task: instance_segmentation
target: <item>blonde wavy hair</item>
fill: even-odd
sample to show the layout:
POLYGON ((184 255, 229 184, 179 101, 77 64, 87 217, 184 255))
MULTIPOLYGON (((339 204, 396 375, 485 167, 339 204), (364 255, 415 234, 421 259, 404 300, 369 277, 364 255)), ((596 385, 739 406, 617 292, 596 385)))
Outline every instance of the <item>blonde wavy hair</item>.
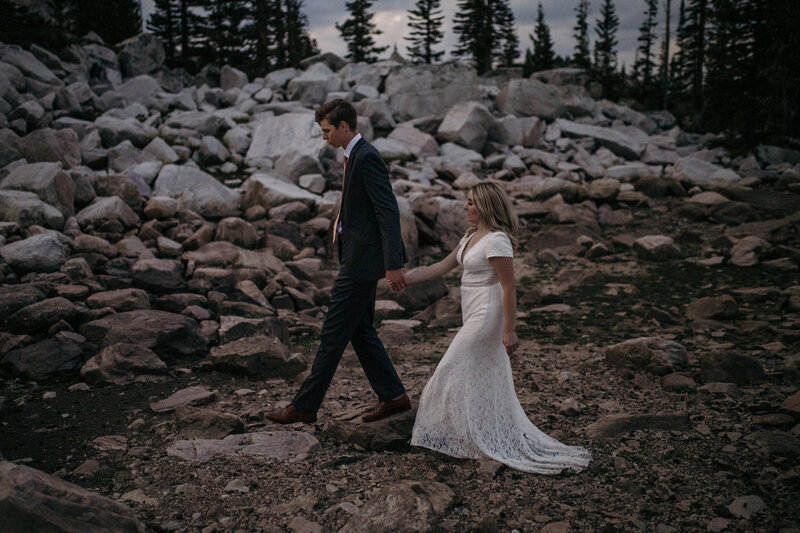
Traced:
MULTIPOLYGON (((502 231, 508 236, 515 252, 518 246, 518 229, 519 225, 518 218, 511 205, 510 200, 505 192, 498 184, 491 182, 482 182, 471 187, 467 193, 472 193, 473 203, 482 222, 492 231, 502 231)), ((476 225, 471 225, 467 228, 465 236, 472 235, 477 229, 476 225)))

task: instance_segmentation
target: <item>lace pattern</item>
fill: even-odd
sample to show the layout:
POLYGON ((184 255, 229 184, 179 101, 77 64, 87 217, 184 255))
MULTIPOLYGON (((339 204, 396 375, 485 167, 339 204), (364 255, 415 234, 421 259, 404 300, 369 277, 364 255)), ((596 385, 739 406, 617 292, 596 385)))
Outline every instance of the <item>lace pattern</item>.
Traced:
POLYGON ((518 470, 544 474, 555 474, 565 469, 582 470, 590 462, 590 453, 583 448, 565 445, 543 433, 528 418, 521 406, 515 392, 510 361, 501 342, 504 318, 502 307, 503 290, 488 259, 492 257, 513 257, 511 242, 503 232, 495 232, 485 236, 462 254, 468 238, 463 239, 457 258, 464 267, 461 292, 463 324, 422 393, 411 441, 412 445, 424 447, 455 457, 477 459, 487 456, 518 470))

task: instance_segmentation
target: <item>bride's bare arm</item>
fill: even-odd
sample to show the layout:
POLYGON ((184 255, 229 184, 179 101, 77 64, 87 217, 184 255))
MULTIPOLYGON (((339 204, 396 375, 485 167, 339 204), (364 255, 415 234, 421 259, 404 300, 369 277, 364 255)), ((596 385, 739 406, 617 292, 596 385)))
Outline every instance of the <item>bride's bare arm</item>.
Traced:
POLYGON ((410 284, 417 283, 440 277, 446 274, 457 266, 456 254, 460 248, 460 246, 454 250, 444 259, 436 263, 413 271, 406 274, 406 281, 410 284))
POLYGON ((503 306, 505 319, 504 323, 503 338, 503 343, 509 356, 519 347, 519 342, 515 332, 516 304, 516 293, 514 271, 513 258, 509 257, 495 257, 489 259, 497 274, 499 280, 503 289, 503 306))

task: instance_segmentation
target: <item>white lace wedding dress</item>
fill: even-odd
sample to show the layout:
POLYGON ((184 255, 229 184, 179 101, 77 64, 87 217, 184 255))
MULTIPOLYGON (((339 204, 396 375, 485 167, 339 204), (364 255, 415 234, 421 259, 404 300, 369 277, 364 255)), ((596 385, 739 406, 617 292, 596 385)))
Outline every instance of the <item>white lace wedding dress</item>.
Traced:
POLYGON ((504 232, 493 232, 484 236, 464 253, 465 246, 472 236, 461 239, 457 260, 464 267, 461 290, 463 324, 422 392, 411 441, 412 445, 424 447, 455 457, 475 459, 488 457, 518 470, 544 474, 555 474, 565 469, 582 470, 590 462, 590 454, 585 448, 565 445, 543 433, 528 418, 522 408, 515 392, 510 361, 502 342, 504 320, 503 305, 503 290, 488 258, 513 256, 512 244, 504 232))

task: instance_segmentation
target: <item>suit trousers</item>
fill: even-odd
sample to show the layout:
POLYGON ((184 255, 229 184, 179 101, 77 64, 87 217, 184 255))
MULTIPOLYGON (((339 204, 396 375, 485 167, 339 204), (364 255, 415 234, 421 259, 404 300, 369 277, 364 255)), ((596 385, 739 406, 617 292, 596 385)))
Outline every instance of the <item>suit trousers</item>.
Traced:
POLYGON ((352 344, 361 365, 372 387, 380 401, 392 400, 406 392, 373 325, 376 293, 377 281, 357 282, 341 276, 335 280, 328 312, 322 328, 320 344, 309 375, 306 379, 292 402, 294 406, 303 411, 316 412, 320 407, 334 375, 348 342, 352 344))

